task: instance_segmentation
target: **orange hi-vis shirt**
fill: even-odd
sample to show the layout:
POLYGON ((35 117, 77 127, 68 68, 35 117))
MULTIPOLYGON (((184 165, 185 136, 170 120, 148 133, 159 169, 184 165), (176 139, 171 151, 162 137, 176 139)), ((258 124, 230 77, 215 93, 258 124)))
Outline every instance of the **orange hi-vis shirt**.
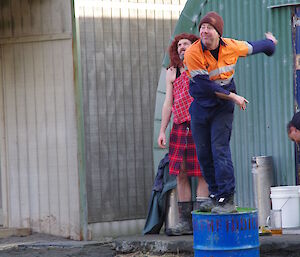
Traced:
POLYGON ((252 53, 252 46, 248 42, 244 41, 240 41, 228 38, 222 38, 220 45, 219 51, 218 60, 215 59, 209 50, 205 49, 204 45, 202 45, 200 38, 186 50, 184 58, 184 64, 187 70, 187 73, 190 79, 191 79, 198 75, 208 75, 209 79, 222 86, 230 83, 230 82, 234 75, 236 63, 239 57, 244 57, 252 53))
POLYGON ((194 100, 190 108, 190 114, 195 104, 204 107, 212 107, 217 105, 220 103, 220 99, 216 96, 216 92, 228 95, 232 92, 236 92, 235 84, 233 79, 236 63, 239 57, 244 57, 253 53, 253 46, 245 41, 240 41, 232 39, 222 38, 220 41, 218 56, 218 61, 211 53, 201 42, 200 39, 193 44, 185 51, 184 60, 184 64, 188 75, 190 79, 190 86, 189 93, 194 99, 194 100))

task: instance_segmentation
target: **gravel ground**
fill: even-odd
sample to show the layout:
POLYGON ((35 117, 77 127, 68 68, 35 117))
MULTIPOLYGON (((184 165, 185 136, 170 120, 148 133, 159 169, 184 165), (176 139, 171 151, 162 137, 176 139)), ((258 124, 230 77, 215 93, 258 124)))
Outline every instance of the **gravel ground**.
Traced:
POLYGON ((39 234, 35 233, 31 235, 24 237, 11 237, 0 239, 0 257, 58 257, 111 257, 116 255, 111 243, 101 242, 83 242, 70 240, 63 238, 53 236, 44 234, 39 234))
POLYGON ((100 242, 83 242, 70 240, 45 234, 34 233, 32 235, 24 237, 11 237, 0 239, 0 257, 114 257, 112 256, 121 257, 191 257, 194 255, 174 254, 168 254, 156 255, 149 253, 136 252, 125 254, 120 254, 115 251, 111 240, 100 242))
MULTIPOLYGON (((122 254, 116 253, 111 239, 105 240, 101 242, 89 242, 75 241, 49 235, 36 233, 29 236, 23 237, 9 237, 4 239, 0 239, 0 257, 111 257, 115 256, 120 257, 193 257, 193 254, 162 254, 162 255, 145 252, 136 251, 132 253, 122 254)), ((300 257, 300 251, 298 245, 300 244, 300 240, 291 236, 291 238, 287 238, 287 241, 294 238, 294 244, 292 248, 286 247, 281 249, 275 246, 283 243, 278 241, 278 242, 275 241, 273 246, 266 249, 260 253, 260 257, 300 257)))
POLYGON ((114 252, 109 249, 106 249, 98 247, 88 246, 90 247, 85 247, 81 249, 75 248, 77 249, 59 249, 55 248, 49 249, 51 248, 31 249, 12 249, 5 251, 1 251, 0 254, 1 257, 10 257, 14 256, 31 257, 70 257, 72 256, 77 257, 110 257, 115 256, 114 252))
POLYGON ((87 246, 89 247, 77 248, 42 248, 38 249, 26 248, 12 249, 1 251, 0 254, 1 257, 57 257, 110 257, 115 256, 115 253, 109 247, 91 246, 87 246))

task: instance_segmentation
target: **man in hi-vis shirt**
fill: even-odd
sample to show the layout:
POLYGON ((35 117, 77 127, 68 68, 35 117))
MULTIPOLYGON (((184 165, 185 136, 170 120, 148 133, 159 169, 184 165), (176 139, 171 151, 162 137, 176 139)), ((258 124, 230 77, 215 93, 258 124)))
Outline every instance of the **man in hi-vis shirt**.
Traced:
POLYGON ((269 56, 274 53, 277 40, 271 33, 266 33, 266 39, 252 42, 242 41, 222 37, 224 23, 222 17, 215 12, 208 12, 201 20, 199 25, 200 39, 186 50, 184 58, 184 64, 190 79, 190 87, 189 92, 194 99, 190 107, 192 135, 196 146, 197 155, 203 175, 209 187, 210 198, 200 204, 200 210, 215 213, 227 213, 236 212, 236 208, 234 203, 235 181, 230 149, 230 139, 232 128, 234 104, 237 104, 241 109, 245 110, 248 101, 243 97, 236 94, 236 87, 233 79, 236 63, 239 57, 243 57, 262 52, 269 56))

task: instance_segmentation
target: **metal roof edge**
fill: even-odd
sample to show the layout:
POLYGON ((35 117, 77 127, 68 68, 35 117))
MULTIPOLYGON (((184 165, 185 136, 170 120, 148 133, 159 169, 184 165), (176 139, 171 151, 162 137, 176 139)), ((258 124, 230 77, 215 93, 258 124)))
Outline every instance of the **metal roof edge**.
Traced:
POLYGON ((287 7, 291 6, 300 5, 300 1, 299 3, 287 3, 283 4, 273 5, 266 7, 269 9, 279 8, 283 7, 287 7))

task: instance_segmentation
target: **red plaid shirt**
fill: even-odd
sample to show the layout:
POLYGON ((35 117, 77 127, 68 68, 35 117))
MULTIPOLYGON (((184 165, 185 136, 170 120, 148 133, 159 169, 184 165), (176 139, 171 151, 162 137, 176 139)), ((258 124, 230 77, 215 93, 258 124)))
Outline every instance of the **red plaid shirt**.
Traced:
POLYGON ((186 72, 185 71, 174 81, 173 86, 173 102, 172 111, 173 115, 174 123, 179 124, 180 124, 186 121, 190 121, 191 119, 189 112, 189 107, 193 100, 189 93, 189 79, 186 72))

